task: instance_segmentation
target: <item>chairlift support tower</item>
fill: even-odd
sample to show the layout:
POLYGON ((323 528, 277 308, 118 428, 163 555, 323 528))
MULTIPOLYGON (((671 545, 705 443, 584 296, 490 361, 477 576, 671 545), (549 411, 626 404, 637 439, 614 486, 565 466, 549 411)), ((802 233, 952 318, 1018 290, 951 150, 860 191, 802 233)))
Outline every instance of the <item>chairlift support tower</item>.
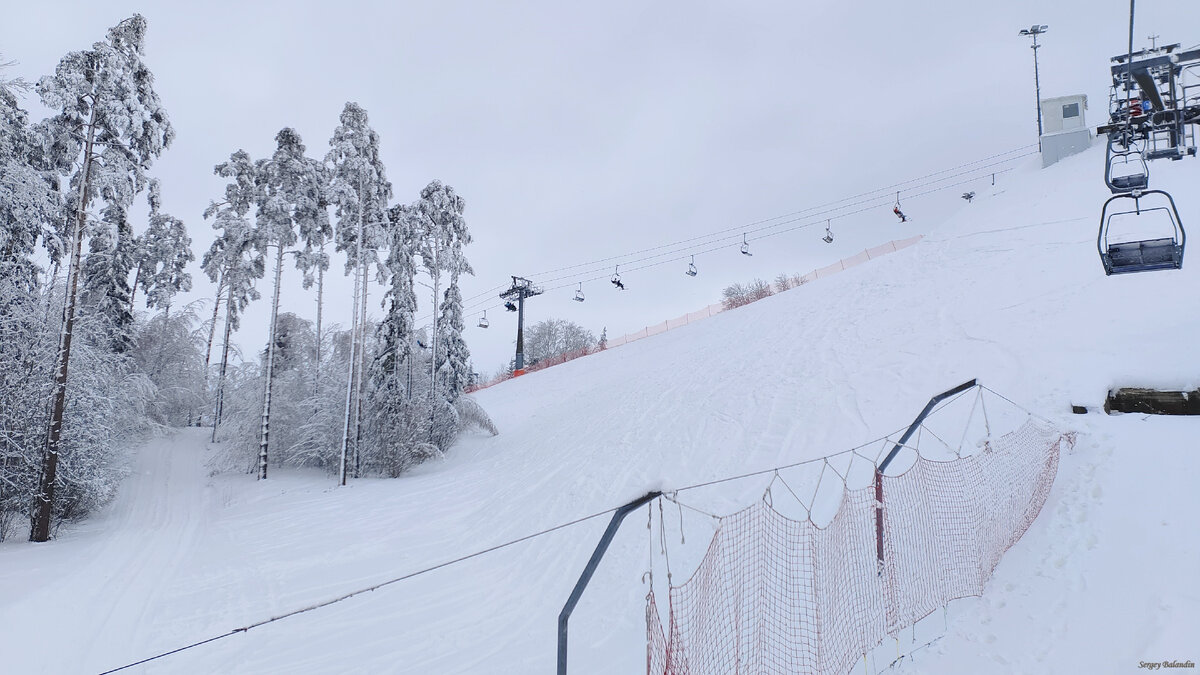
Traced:
POLYGON ((516 300, 518 309, 518 324, 515 361, 514 376, 524 375, 523 325, 524 315, 524 302, 527 298, 542 294, 544 290, 534 285, 530 280, 516 276, 512 276, 513 283, 511 288, 498 295, 501 298, 509 301, 516 300))

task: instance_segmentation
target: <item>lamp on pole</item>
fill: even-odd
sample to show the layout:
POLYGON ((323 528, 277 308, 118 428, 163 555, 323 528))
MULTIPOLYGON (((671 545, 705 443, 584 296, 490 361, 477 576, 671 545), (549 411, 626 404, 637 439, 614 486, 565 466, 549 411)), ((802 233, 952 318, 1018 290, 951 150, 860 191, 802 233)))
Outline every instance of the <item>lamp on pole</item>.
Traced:
POLYGON ((1040 46, 1037 41, 1037 36, 1046 32, 1049 26, 1036 24, 1027 29, 1023 29, 1018 33, 1022 36, 1028 36, 1032 38, 1032 48, 1034 52, 1035 76, 1035 87, 1037 110, 1038 131, 1039 145, 1039 153, 1041 150, 1041 137, 1043 132, 1042 117, 1040 106, 1040 85, 1038 67, 1037 51, 1040 46))

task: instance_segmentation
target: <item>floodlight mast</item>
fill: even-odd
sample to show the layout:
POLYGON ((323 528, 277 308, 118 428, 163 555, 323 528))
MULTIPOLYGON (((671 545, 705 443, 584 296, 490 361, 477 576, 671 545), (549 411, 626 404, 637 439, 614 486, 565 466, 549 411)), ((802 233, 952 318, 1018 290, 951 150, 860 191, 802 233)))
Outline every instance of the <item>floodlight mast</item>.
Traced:
POLYGON ((518 306, 518 326, 515 361, 514 376, 524 375, 524 370, 523 328, 524 310, 524 302, 526 298, 542 294, 544 289, 534 286, 530 280, 516 276, 512 276, 513 286, 499 295, 500 298, 508 300, 516 299, 518 306))
POLYGON ((1049 26, 1036 24, 1027 29, 1023 29, 1018 33, 1022 36, 1032 37, 1032 48, 1034 52, 1035 76, 1035 92, 1036 96, 1039 148, 1039 152, 1041 152, 1041 137, 1043 133, 1042 113, 1040 106, 1040 82, 1038 64, 1037 51, 1040 47, 1037 41, 1037 36, 1046 33, 1049 26))

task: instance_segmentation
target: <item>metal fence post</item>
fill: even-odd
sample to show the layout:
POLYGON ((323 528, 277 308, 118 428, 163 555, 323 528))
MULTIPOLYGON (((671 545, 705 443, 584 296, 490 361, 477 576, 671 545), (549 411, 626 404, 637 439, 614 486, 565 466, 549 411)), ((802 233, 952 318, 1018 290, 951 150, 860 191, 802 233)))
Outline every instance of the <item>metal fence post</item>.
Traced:
POLYGON ((954 388, 933 397, 905 432, 886 457, 877 468, 875 474, 876 510, 876 530, 877 556, 880 574, 882 575, 884 562, 883 539, 883 489, 882 480, 884 471, 900 450, 908 441, 937 404, 946 399, 969 389, 977 385, 977 380, 973 379, 954 388))
POLYGON ((558 675, 567 675, 567 626, 569 617, 575 607, 617 531, 623 519, 632 511, 662 495, 660 491, 653 491, 620 507, 616 511, 558 617, 558 662, 557 671, 558 675))

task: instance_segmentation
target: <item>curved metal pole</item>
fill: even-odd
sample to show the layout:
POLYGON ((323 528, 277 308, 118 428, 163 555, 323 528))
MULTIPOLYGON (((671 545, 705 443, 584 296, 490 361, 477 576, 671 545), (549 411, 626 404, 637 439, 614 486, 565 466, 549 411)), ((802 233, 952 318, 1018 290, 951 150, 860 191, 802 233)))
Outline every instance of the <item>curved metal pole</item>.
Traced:
POLYGON ((632 511, 662 495, 660 491, 652 491, 641 497, 624 505, 617 509, 562 610, 558 618, 558 662, 557 671, 558 675, 567 675, 567 626, 570 615, 577 604, 624 518, 632 511))
POLYGON ((937 404, 946 399, 976 386, 978 381, 973 379, 960 385, 933 397, 912 423, 876 470, 875 474, 876 512, 877 557, 881 575, 884 563, 883 540, 883 499, 882 482, 883 472, 920 426, 937 404))

